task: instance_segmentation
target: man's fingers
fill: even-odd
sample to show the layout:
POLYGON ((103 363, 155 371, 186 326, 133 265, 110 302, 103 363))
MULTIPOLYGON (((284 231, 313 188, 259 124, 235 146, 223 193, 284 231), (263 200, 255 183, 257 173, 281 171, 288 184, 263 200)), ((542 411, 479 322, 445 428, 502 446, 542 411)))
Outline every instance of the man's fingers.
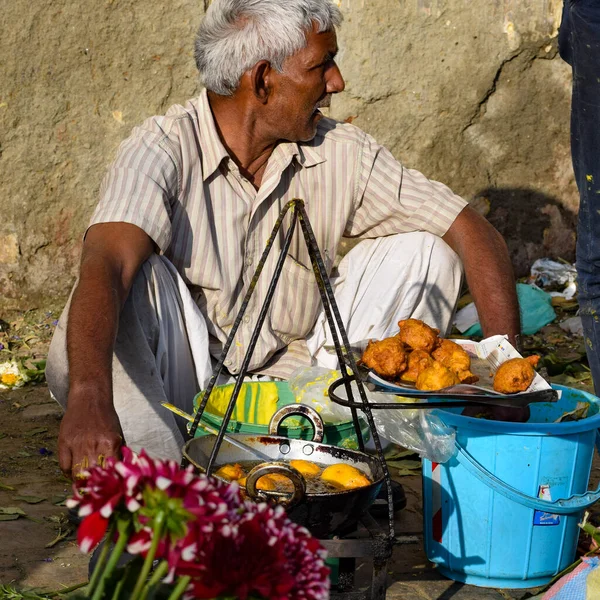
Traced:
POLYGON ((63 444, 59 444, 59 450, 58 454, 59 462, 59 466, 62 472, 66 477, 70 478, 72 471, 72 457, 70 449, 63 444))

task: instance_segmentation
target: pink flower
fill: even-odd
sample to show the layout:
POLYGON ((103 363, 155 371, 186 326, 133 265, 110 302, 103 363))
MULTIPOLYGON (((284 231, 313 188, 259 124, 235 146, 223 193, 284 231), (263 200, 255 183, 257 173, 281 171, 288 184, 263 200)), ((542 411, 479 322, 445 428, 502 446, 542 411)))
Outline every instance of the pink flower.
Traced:
POLYGON ((93 512, 82 521, 78 528, 77 535, 78 545, 82 552, 88 553, 100 543, 106 532, 109 523, 109 519, 105 518, 98 512, 93 512))
MULTIPOLYGON (((312 538, 308 531, 291 522, 281 507, 272 508, 265 505, 246 502, 243 508, 228 521, 215 528, 213 533, 198 539, 193 554, 193 560, 187 561, 182 553, 174 571, 179 575, 190 575, 192 579, 188 590, 189 598, 213 598, 220 595, 235 596, 242 600, 256 595, 273 600, 325 600, 329 593, 329 572, 324 563, 325 554, 318 541, 312 538)), ((193 532, 188 537, 188 544, 193 538, 193 532)))

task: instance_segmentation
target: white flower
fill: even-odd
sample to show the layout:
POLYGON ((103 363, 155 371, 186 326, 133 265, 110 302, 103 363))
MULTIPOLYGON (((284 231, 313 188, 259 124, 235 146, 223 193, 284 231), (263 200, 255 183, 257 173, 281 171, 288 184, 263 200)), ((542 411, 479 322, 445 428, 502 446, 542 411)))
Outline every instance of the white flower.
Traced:
POLYGON ((0 389, 8 389, 18 387, 22 387, 29 379, 21 370, 18 364, 14 361, 11 361, 0 364, 0 389))

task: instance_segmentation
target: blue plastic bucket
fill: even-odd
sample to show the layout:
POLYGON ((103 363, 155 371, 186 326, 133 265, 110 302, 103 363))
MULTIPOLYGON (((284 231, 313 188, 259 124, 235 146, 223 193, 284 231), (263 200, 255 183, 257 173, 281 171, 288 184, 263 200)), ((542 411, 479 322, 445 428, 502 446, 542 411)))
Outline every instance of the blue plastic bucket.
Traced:
POLYGON ((449 426, 456 429, 456 451, 452 459, 443 465, 423 460, 423 504, 425 547, 429 560, 437 564, 440 572, 451 579, 482 587, 517 588, 532 587, 544 584, 574 561, 582 512, 600 498, 600 487, 595 492, 587 492, 595 443, 600 425, 600 399, 588 393, 561 386, 553 386, 563 393, 558 403, 531 404, 531 419, 526 423, 501 422, 461 416, 462 409, 437 410, 436 414, 449 426), (574 410, 578 401, 591 404, 586 419, 572 422, 554 423, 564 412, 574 410))

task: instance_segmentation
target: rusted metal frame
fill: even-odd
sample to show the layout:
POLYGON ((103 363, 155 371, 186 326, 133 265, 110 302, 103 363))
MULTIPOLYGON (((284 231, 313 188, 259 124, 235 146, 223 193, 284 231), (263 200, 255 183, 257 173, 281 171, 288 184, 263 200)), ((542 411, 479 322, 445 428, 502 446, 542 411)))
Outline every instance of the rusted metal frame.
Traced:
MULTIPOLYGON (((306 240, 316 277, 322 295, 324 307, 329 306, 330 310, 325 309, 326 314, 336 349, 342 375, 345 381, 348 398, 353 400, 353 394, 350 384, 351 375, 358 372, 357 366, 351 350, 349 341, 337 305, 315 237, 302 201, 299 201, 296 207, 303 232, 306 240), (336 332, 336 323, 339 330, 343 345, 343 351, 336 332), (348 373, 348 366, 350 367, 352 374, 348 373)), ((356 381, 362 405, 360 408, 366 416, 378 457, 381 463, 387 489, 389 541, 391 547, 394 537, 394 525, 393 502, 391 483, 391 478, 383 452, 380 440, 362 381, 357 379, 356 381)), ((353 411, 354 424, 358 439, 362 440, 358 419, 353 411)))
MULTIPOLYGON (((194 437, 198 426, 211 395, 217 380, 223 368, 223 365, 244 315, 259 278, 287 212, 295 204, 293 200, 287 203, 282 210, 267 241, 266 246, 262 254, 239 311, 234 322, 230 332, 206 389, 189 432, 190 438, 194 437)), ((233 395, 232 400, 234 406, 238 396, 233 395)), ((241 379, 245 375, 240 372, 241 379)))
MULTIPOLYGON (((331 330, 335 349, 349 399, 353 396, 350 386, 350 381, 347 377, 347 373, 346 362, 344 358, 329 300, 333 295, 333 291, 320 254, 320 250, 313 233, 304 208, 304 202, 301 200, 297 200, 298 205, 301 216, 300 221, 306 244, 321 298, 327 321, 331 330), (308 228, 303 224, 307 222, 308 228)), ((364 451, 364 443, 357 411, 355 407, 350 407, 351 413, 360 451, 364 451)), ((339 319, 337 324, 341 323, 341 319, 339 319)))

